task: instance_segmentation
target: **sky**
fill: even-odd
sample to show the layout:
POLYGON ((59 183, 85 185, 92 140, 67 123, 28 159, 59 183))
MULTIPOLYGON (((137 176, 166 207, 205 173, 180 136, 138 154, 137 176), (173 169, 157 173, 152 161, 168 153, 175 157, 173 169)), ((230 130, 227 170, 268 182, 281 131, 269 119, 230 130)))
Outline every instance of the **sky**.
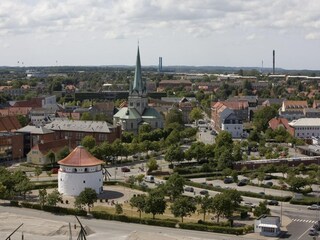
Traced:
POLYGON ((276 50, 276 67, 290 69, 320 69, 320 0, 131 0, 0 0, 0 66, 47 66, 80 65, 134 65, 138 42, 139 42, 142 65, 157 65, 159 56, 163 57, 163 66, 178 65, 207 66, 260 67, 272 67, 272 50, 276 50))

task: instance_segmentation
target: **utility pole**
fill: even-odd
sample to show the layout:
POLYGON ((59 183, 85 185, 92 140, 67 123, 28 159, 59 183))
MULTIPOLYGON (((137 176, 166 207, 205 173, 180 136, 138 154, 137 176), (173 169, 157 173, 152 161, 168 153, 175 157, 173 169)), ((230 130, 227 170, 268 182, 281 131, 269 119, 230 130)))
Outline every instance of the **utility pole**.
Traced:
MULTIPOLYGON (((5 240, 11 240, 11 236, 23 225, 23 223, 15 229, 5 240)), ((23 233, 22 235, 22 240, 23 238, 23 233)))

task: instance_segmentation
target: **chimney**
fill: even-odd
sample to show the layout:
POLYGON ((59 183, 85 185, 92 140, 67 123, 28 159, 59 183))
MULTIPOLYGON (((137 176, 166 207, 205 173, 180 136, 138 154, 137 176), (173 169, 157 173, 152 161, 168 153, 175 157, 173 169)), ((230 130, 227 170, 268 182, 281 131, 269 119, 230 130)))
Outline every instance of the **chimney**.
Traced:
POLYGON ((275 50, 273 50, 273 76, 275 73, 275 50))

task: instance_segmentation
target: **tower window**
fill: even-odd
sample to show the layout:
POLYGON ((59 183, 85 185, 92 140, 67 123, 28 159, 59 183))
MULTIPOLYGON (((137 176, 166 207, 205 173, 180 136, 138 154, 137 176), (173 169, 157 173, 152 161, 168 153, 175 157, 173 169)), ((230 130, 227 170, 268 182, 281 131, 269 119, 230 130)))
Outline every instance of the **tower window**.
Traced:
POLYGON ((140 107, 140 103, 137 103, 137 107, 140 107))
POLYGON ((83 183, 86 183, 85 179, 84 181, 83 179, 83 183))

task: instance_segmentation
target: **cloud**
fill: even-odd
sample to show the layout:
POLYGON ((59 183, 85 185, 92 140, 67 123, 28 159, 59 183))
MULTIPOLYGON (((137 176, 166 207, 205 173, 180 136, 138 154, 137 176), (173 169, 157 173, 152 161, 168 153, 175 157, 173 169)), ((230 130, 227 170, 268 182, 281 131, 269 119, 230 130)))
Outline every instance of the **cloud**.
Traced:
MULTIPOLYGON (((152 35, 152 31, 159 29, 166 29, 183 32, 195 37, 208 37, 217 32, 226 31, 242 30, 250 32, 261 31, 288 31, 317 32, 320 28, 320 5, 317 0, 302 1, 298 0, 272 0, 268 1, 254 0, 232 0, 227 1, 213 0, 107 0, 59 0, 54 2, 47 0, 0 0, 0 34, 35 34, 61 32, 98 32, 109 38, 126 38, 139 35, 143 37, 152 35)), ((313 38, 308 33, 306 39, 313 38)), ((247 40, 255 35, 251 34, 247 40)))
POLYGON ((307 40, 316 40, 320 39, 320 33, 310 33, 306 35, 305 38, 307 40))

